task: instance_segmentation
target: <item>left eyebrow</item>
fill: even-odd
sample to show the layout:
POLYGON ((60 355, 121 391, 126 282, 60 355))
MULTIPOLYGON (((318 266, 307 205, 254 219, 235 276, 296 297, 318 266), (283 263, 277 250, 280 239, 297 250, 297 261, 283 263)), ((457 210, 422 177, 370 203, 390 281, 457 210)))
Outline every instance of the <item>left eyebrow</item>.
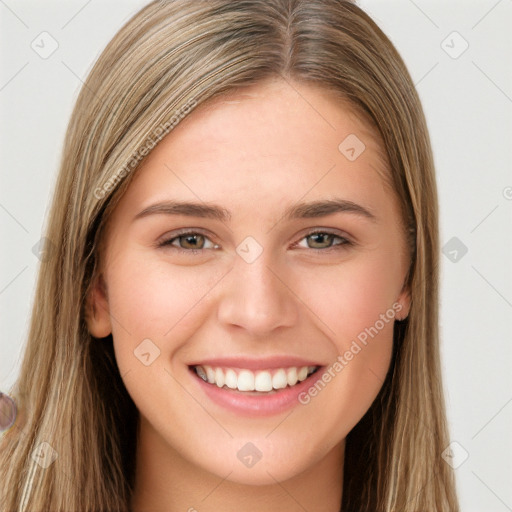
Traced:
POLYGON ((284 217, 287 220, 322 217, 336 213, 352 213, 368 219, 373 222, 377 222, 377 218, 375 214, 371 212, 369 208, 345 199, 336 198, 329 200, 322 200, 305 203, 300 203, 290 207, 285 210, 284 217))
MULTIPOLYGON (((377 217, 366 207, 348 200, 336 198, 334 199, 300 203, 287 208, 284 213, 283 218, 288 220, 324 217, 336 213, 348 213, 355 214, 377 223, 377 217)), ((140 218, 155 214, 176 215, 181 215, 195 217, 207 218, 224 222, 231 220, 232 216, 230 212, 224 208, 214 204, 201 203, 186 201, 182 201, 168 200, 151 205, 145 208, 134 217, 134 221, 140 218)))

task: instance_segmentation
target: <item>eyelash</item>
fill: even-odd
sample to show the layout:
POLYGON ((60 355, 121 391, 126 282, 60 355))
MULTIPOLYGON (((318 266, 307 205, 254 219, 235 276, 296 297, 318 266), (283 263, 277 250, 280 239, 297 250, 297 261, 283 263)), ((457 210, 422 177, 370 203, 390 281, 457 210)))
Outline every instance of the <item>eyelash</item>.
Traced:
MULTIPOLYGON (((316 230, 307 234, 294 244, 294 246, 303 240, 308 238, 317 234, 331 235, 340 240, 341 242, 322 249, 320 248, 306 248, 318 253, 336 251, 354 245, 350 240, 327 230, 316 230)), ((179 247, 173 246, 172 243, 182 237, 194 235, 199 235, 209 239, 207 235, 199 231, 185 231, 175 234, 173 237, 158 243, 158 247, 161 248, 165 247, 183 254, 186 253, 195 255, 209 249, 186 249, 179 247)))

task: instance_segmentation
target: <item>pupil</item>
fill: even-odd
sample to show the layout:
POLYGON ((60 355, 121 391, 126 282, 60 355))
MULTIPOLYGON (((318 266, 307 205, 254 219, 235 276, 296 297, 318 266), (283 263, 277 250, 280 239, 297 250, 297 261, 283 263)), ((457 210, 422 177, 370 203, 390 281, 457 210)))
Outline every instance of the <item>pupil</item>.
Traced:
MULTIPOLYGON (((326 233, 318 233, 313 235, 314 239, 314 243, 318 243, 322 244, 322 238, 331 236, 330 234, 326 233), (320 240, 320 241, 318 240, 319 238, 320 240)), ((325 244, 325 239, 324 242, 325 244)))
POLYGON ((202 235, 190 235, 185 237, 186 243, 192 245, 193 248, 197 248, 197 237, 202 235), (192 241, 192 242, 189 241, 193 240, 192 241))

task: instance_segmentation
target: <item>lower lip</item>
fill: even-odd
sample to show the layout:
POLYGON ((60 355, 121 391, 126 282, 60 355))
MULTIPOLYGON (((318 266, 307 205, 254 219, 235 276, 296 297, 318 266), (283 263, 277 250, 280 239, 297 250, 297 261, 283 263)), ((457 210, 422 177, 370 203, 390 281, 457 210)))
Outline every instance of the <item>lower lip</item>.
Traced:
POLYGON ((250 394, 236 390, 220 388, 217 385, 206 382, 197 375, 193 368, 189 368, 194 379, 210 400, 219 405, 235 413, 250 416, 268 416, 278 414, 300 404, 298 397, 300 393, 305 391, 315 384, 317 380, 321 379, 324 367, 320 367, 316 372, 294 386, 259 394, 250 394))

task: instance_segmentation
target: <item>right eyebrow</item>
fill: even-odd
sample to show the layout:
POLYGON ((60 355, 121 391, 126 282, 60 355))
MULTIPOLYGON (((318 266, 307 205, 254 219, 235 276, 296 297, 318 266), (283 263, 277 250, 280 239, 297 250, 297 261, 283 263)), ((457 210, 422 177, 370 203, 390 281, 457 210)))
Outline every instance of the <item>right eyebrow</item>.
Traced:
POLYGON ((145 208, 136 215, 133 220, 156 214, 175 215, 180 215, 196 217, 208 218, 225 222, 231 220, 231 213, 227 210, 216 205, 209 205, 202 203, 183 201, 168 200, 153 204, 145 208))

